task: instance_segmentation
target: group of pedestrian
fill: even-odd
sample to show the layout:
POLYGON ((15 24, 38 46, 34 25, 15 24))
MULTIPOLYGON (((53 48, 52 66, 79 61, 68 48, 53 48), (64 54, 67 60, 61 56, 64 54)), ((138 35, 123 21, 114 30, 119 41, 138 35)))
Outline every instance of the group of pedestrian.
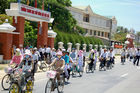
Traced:
POLYGON ((140 49, 138 48, 130 48, 126 49, 123 49, 121 55, 121 62, 126 62, 126 60, 130 60, 128 61, 133 62, 134 65, 139 66, 140 53, 140 49))

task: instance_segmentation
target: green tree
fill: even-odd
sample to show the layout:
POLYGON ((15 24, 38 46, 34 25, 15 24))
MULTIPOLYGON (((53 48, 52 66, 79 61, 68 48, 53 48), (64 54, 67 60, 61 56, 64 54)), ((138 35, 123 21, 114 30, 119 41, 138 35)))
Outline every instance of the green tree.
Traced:
POLYGON ((26 21, 25 22, 25 26, 24 39, 24 46, 30 45, 35 46, 37 45, 37 29, 33 29, 33 28, 30 24, 30 22, 26 21))

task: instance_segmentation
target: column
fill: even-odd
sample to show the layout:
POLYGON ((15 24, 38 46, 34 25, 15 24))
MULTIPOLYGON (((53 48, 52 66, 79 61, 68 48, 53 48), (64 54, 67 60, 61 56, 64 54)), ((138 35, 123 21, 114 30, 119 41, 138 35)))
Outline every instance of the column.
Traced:
POLYGON ((92 49, 93 45, 91 44, 89 44, 89 49, 92 49))
POLYGON ((0 33, 0 38, 1 52, 3 56, 4 54, 4 58, 3 58, 5 62, 3 63, 6 63, 11 60, 12 56, 12 43, 13 35, 12 34, 4 33, 0 33))
POLYGON ((67 51, 70 52, 71 52, 72 47, 72 43, 68 42, 70 43, 67 43, 68 47, 67 51))
POLYGON ((76 49, 78 52, 80 48, 80 44, 78 43, 74 44, 76 45, 76 49))
POLYGON ((48 31, 48 23, 46 22, 42 22, 42 27, 40 29, 41 24, 38 24, 38 32, 37 43, 37 47, 47 45, 48 31))
POLYGON ((61 42, 58 42, 58 48, 64 49, 63 48, 63 44, 65 43, 61 42))
POLYGON ((85 49, 86 51, 87 44, 83 44, 83 49, 85 49))
POLYGON ((13 26, 16 27, 16 31, 14 32, 18 32, 21 34, 14 34, 13 37, 13 45, 14 45, 19 48, 21 45, 23 48, 24 42, 24 30, 25 18, 23 17, 17 16, 19 17, 13 17, 13 26))

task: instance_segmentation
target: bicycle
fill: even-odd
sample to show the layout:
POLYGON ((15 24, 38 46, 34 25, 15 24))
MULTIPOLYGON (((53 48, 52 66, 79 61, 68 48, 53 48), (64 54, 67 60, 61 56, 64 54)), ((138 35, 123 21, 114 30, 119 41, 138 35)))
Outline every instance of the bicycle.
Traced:
POLYGON ((47 70, 47 65, 45 61, 38 61, 37 67, 36 68, 36 72, 38 68, 44 72, 48 71, 47 70))
POLYGON ((22 69, 17 69, 13 75, 12 74, 12 79, 10 88, 9 89, 9 93, 32 93, 33 88, 33 84, 34 80, 33 82, 32 76, 31 76, 27 78, 26 79, 26 86, 25 84, 26 88, 27 89, 23 90, 23 86, 21 86, 21 79, 22 73, 22 69))
POLYGON ((73 65, 72 70, 72 74, 73 78, 75 75, 76 77, 78 73, 81 78, 83 74, 83 72, 82 68, 80 68, 80 65, 79 67, 78 62, 74 62, 73 65))
POLYGON ((94 72, 94 62, 91 67, 90 64, 92 63, 88 62, 87 61, 86 69, 86 73, 89 73, 91 71, 93 74, 94 72))
POLYGON ((99 70, 100 72, 103 68, 104 71, 106 71, 106 59, 105 58, 101 58, 100 61, 99 70))
POLYGON ((45 93, 52 93, 52 91, 53 91, 57 88, 58 93, 62 93, 63 92, 64 84, 64 76, 62 73, 60 76, 60 82, 57 81, 56 76, 57 72, 55 71, 50 70, 50 67, 48 72, 47 70, 47 76, 49 79, 47 82, 45 89, 45 93))
POLYGON ((12 75, 13 75, 15 70, 15 66, 9 65, 9 67, 4 69, 4 70, 6 74, 2 79, 1 84, 1 85, 4 90, 8 90, 10 88, 10 84, 12 80, 12 75))

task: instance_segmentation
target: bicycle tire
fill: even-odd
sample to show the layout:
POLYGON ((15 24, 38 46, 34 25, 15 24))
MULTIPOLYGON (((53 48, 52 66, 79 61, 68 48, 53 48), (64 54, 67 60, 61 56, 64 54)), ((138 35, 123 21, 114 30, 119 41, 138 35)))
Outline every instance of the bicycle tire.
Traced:
POLYGON ((48 80, 48 81, 45 87, 45 93, 51 93, 52 92, 51 88, 52 90, 52 80, 48 80), (50 92, 47 92, 48 88, 47 90, 49 83, 51 84, 50 87, 50 92))
POLYGON ((58 93, 63 93, 64 85, 64 79, 63 75, 60 79, 61 83, 60 81, 60 85, 59 83, 57 89, 58 93), (62 89, 60 91, 59 87, 61 84, 62 89))
POLYGON ((10 87, 10 75, 8 74, 6 74, 2 79, 1 83, 2 87, 4 90, 8 90, 10 87), (8 75, 9 81, 9 87, 7 89, 4 85, 4 80, 8 75))
POLYGON ((21 92, 18 84, 16 83, 12 83, 9 89, 9 93, 20 93, 21 92), (17 88, 17 91, 14 91, 16 90, 12 88, 17 88))

